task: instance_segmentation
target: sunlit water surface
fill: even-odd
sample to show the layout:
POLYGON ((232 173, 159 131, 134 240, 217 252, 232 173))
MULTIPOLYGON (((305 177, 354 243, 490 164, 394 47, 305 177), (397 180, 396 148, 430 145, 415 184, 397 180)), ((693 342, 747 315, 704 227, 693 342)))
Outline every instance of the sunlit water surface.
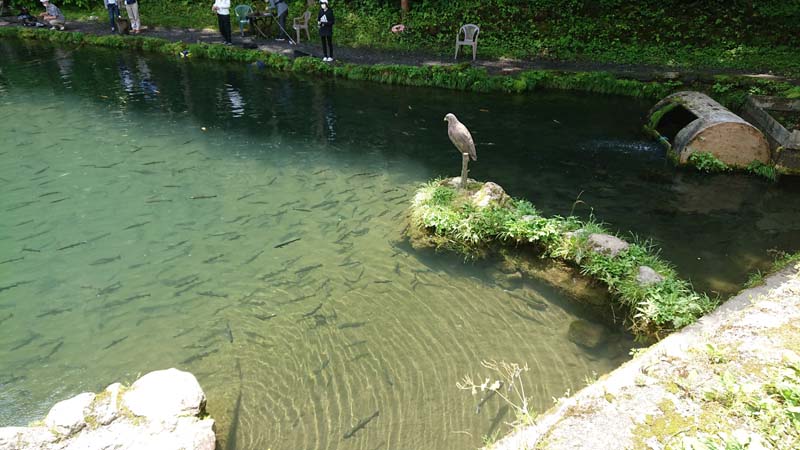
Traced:
POLYGON ((683 273, 707 291, 732 292, 750 270, 768 263, 767 248, 797 249, 797 185, 774 186, 746 176, 704 178, 670 168, 660 150, 637 133, 648 104, 621 98, 549 93, 521 96, 488 95, 277 77, 253 67, 173 59, 98 49, 63 49, 4 40, 0 50, 0 425, 22 425, 42 417, 53 403, 83 391, 98 391, 114 381, 132 381, 148 371, 175 366, 196 374, 207 395, 223 449, 462 449, 481 445, 482 436, 504 431, 514 413, 496 397, 475 414, 479 398, 455 388, 464 375, 489 376, 479 361, 493 359, 529 364, 524 380, 536 410, 543 410, 565 391, 579 389, 593 373, 605 373, 627 359, 630 337, 613 332, 607 344, 590 352, 565 338, 571 321, 589 318, 561 293, 531 279, 512 292, 495 284, 493 261, 466 263, 457 255, 417 253, 402 242, 401 233, 410 198, 421 182, 458 172, 461 160, 448 141, 442 117, 453 111, 473 130, 480 156, 470 175, 500 183, 514 196, 527 198, 548 214, 593 214, 614 228, 654 238, 683 273), (546 308, 530 309, 520 297, 546 302, 546 308), (377 413, 373 420, 350 436, 356 423, 377 413))

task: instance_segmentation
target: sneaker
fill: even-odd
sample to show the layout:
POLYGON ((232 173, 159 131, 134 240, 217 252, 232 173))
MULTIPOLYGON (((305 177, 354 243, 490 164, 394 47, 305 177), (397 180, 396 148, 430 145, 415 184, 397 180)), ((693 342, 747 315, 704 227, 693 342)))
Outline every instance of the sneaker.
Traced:
POLYGON ((275 40, 279 42, 282 42, 286 40, 283 38, 276 38, 275 40))
POLYGON ((333 57, 329 57, 328 60, 328 62, 333 62, 334 60, 334 58, 333 57))
POLYGON ((328 61, 328 57, 323 57, 322 60, 323 62, 327 62, 328 61))
POLYGON ((59 31, 63 31, 65 30, 65 26, 61 25, 63 26, 60 26, 59 31))
POLYGON ((222 45, 231 46, 234 44, 232 42, 224 42, 224 44, 222 45))
POLYGON ((57 28, 54 26, 52 26, 48 29, 52 30, 56 30, 57 28))

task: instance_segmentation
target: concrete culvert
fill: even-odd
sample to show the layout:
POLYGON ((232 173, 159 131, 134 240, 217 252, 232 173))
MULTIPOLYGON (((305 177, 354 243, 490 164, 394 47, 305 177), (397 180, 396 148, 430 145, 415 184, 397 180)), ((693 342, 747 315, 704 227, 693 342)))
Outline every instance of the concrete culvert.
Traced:
POLYGON ((708 152, 726 164, 733 167, 745 167, 755 160, 766 164, 770 162, 770 152, 769 145, 762 132, 703 93, 688 91, 682 91, 671 95, 658 102, 650 111, 648 117, 649 128, 657 138, 667 145, 671 155, 679 164, 686 164, 690 155, 696 152, 708 152))

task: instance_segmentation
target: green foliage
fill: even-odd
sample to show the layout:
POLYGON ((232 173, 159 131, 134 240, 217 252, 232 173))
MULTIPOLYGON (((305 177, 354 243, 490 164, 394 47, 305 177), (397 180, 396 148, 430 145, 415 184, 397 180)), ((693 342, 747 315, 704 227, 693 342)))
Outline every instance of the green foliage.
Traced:
POLYGON ((731 170, 729 166, 720 160, 710 152, 694 152, 689 157, 687 161, 699 171, 707 173, 712 173, 723 172, 731 170))
POLYGON ((757 160, 753 160, 746 168, 747 171, 754 174, 762 177, 773 182, 777 180, 778 174, 776 168, 772 165, 765 164, 757 160))
POLYGON ((560 259, 577 265, 583 273, 604 283, 617 301, 629 311, 627 322, 631 330, 640 337, 661 337, 666 333, 686 326, 716 306, 716 301, 694 291, 689 283, 679 279, 674 269, 658 257, 657 251, 648 243, 635 242, 615 257, 592 250, 588 244, 588 236, 593 233, 607 233, 603 225, 593 220, 584 222, 574 217, 543 217, 529 201, 513 199, 503 206, 492 206, 482 209, 474 207, 465 192, 442 184, 440 180, 434 180, 419 189, 414 199, 411 213, 412 223, 418 228, 427 230, 437 236, 443 237, 441 246, 474 256, 480 254, 480 249, 493 244, 510 243, 517 245, 533 245, 542 255, 560 259), (638 270, 641 265, 650 267, 663 277, 662 281, 646 285, 640 284, 637 279, 638 270))

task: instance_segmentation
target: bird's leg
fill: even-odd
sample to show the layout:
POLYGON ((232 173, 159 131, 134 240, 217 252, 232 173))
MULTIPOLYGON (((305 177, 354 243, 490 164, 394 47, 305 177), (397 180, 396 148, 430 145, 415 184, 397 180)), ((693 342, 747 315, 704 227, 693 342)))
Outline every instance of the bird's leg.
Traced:
POLYGON ((462 153, 462 167, 461 176, 460 189, 466 189, 467 185, 468 164, 470 158, 468 153, 462 153))

